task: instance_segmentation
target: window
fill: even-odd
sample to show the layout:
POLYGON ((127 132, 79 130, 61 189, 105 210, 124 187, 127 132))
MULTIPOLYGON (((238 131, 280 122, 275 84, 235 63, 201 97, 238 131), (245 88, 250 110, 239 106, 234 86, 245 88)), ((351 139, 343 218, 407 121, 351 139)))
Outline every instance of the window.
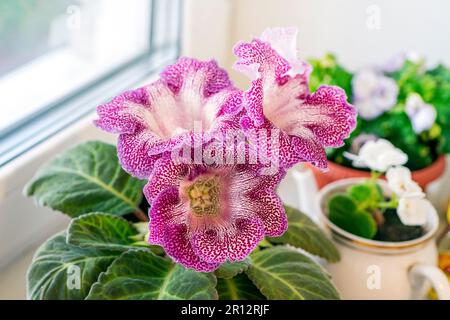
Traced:
POLYGON ((116 94, 132 86, 165 64, 172 62, 178 54, 181 4, 179 0, 5 0, 0 2, 0 107, 0 165, 10 161, 33 146, 91 111, 99 104, 116 94))

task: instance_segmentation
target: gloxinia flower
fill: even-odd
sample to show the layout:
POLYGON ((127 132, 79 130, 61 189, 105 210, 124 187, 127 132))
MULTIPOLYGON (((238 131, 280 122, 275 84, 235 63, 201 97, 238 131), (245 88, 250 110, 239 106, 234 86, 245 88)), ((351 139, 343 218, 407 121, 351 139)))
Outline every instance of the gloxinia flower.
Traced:
POLYGON ((214 270, 221 264, 227 261, 240 261, 246 258, 265 236, 281 236, 287 228, 287 220, 282 202, 274 190, 285 173, 281 170, 275 175, 261 175, 259 165, 234 165, 208 166, 200 164, 175 163, 170 157, 162 157, 155 165, 154 171, 143 193, 152 204, 149 215, 150 243, 161 245, 169 256, 176 262, 198 271, 209 272, 214 270))
POLYGON ((249 43, 240 42, 234 47, 234 53, 240 59, 235 63, 234 68, 250 77, 252 81, 250 89, 244 93, 244 104, 248 115, 241 118, 241 126, 248 135, 250 140, 261 149, 261 144, 268 145, 267 155, 272 158, 273 153, 278 153, 279 163, 282 167, 287 168, 301 161, 310 162, 321 168, 327 168, 327 161, 324 147, 338 147, 343 145, 343 141, 354 128, 356 121, 356 111, 347 103, 345 94, 342 89, 332 86, 322 86, 315 93, 309 94, 308 82, 311 66, 297 58, 296 45, 297 30, 293 28, 275 28, 264 31, 260 38, 254 39, 249 43), (275 146, 270 133, 276 130, 279 137, 275 146))
POLYGON ((375 71, 367 69, 356 73, 352 80, 353 102, 358 111, 358 113, 363 119, 370 120, 376 118, 393 107, 397 103, 398 87, 394 80, 375 71))
POLYGON ((416 93, 412 93, 408 95, 405 106, 405 111, 409 118, 411 122, 413 129, 416 134, 420 134, 422 132, 428 130, 432 127, 435 122, 437 116, 437 112, 433 105, 425 103, 420 95, 416 93))
POLYGON ((345 152, 344 155, 351 160, 353 160, 353 166, 358 167, 365 167, 380 172, 384 172, 393 166, 397 166, 405 164, 408 160, 408 156, 401 150, 397 148, 391 143, 384 139, 379 139, 375 141, 369 140, 360 148, 358 155, 345 152))
POLYGON ((161 74, 161 78, 155 82, 139 89, 128 91, 116 97, 111 101, 97 108, 99 119, 95 122, 98 127, 106 131, 119 134, 117 149, 121 165, 127 172, 139 178, 148 178, 152 171, 155 161, 175 147, 186 142, 197 144, 204 143, 203 139, 212 139, 216 133, 238 126, 238 119, 234 118, 241 109, 242 93, 232 85, 225 70, 219 68, 214 60, 204 62, 188 58, 180 58, 176 64, 167 67, 161 74))

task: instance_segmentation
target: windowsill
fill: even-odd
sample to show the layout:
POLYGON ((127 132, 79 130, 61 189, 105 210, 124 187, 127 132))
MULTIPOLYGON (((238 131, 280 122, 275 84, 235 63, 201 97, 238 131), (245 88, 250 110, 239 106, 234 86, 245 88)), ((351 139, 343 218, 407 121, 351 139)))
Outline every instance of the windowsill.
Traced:
POLYGON ((14 106, 14 112, 9 108, 0 108, 0 131, 32 114, 49 105, 80 89, 85 84, 91 82, 136 56, 135 52, 122 56, 117 60, 109 61, 104 59, 97 63, 95 60, 87 59, 79 55, 75 54, 73 49, 69 48, 63 48, 50 52, 26 65, 18 70, 0 78, 0 92, 2 92, 2 103, 6 106, 14 106), (41 81, 44 74, 46 81, 41 81), (23 93, 25 88, 26 94, 23 93))
MULTIPOLYGON (((36 247, 51 235, 64 228, 70 220, 67 216, 45 207, 37 207, 32 198, 26 198, 23 194, 23 188, 42 164, 57 154, 78 143, 89 140, 100 140, 111 143, 115 143, 115 136, 104 132, 96 128, 91 122, 97 117, 94 111, 66 128, 0 168, 0 271, 8 265, 12 263, 32 247, 36 247)), ((155 75, 151 75, 134 87, 138 87, 155 80, 155 75)))

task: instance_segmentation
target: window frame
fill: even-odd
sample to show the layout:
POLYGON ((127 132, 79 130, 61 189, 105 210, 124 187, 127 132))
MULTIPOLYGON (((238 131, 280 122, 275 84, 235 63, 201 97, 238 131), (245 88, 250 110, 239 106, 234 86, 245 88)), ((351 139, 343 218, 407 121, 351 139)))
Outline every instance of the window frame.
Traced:
POLYGON ((66 128, 87 115, 93 111, 97 105, 103 103, 123 91, 134 86, 158 71, 164 66, 176 60, 180 53, 181 47, 181 33, 183 5, 181 0, 174 0, 169 3, 176 6, 176 10, 168 10, 166 0, 150 0, 149 43, 147 50, 135 57, 75 90, 66 96, 49 104, 43 108, 29 114, 0 132, 0 168, 66 128), (170 36, 167 32, 176 32, 172 35, 173 40, 166 42, 166 37, 170 36), (167 23, 176 23, 175 30, 171 30, 167 23))

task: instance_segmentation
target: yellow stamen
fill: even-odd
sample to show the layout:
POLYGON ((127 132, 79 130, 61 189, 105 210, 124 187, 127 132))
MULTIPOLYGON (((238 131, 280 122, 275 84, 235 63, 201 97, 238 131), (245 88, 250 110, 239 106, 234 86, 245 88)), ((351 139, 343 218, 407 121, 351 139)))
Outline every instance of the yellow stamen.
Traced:
POLYGON ((190 207, 195 214, 199 216, 212 215, 217 215, 219 210, 219 206, 220 198, 218 177, 206 177, 204 178, 200 177, 190 185, 187 189, 187 194, 189 198, 190 207))

